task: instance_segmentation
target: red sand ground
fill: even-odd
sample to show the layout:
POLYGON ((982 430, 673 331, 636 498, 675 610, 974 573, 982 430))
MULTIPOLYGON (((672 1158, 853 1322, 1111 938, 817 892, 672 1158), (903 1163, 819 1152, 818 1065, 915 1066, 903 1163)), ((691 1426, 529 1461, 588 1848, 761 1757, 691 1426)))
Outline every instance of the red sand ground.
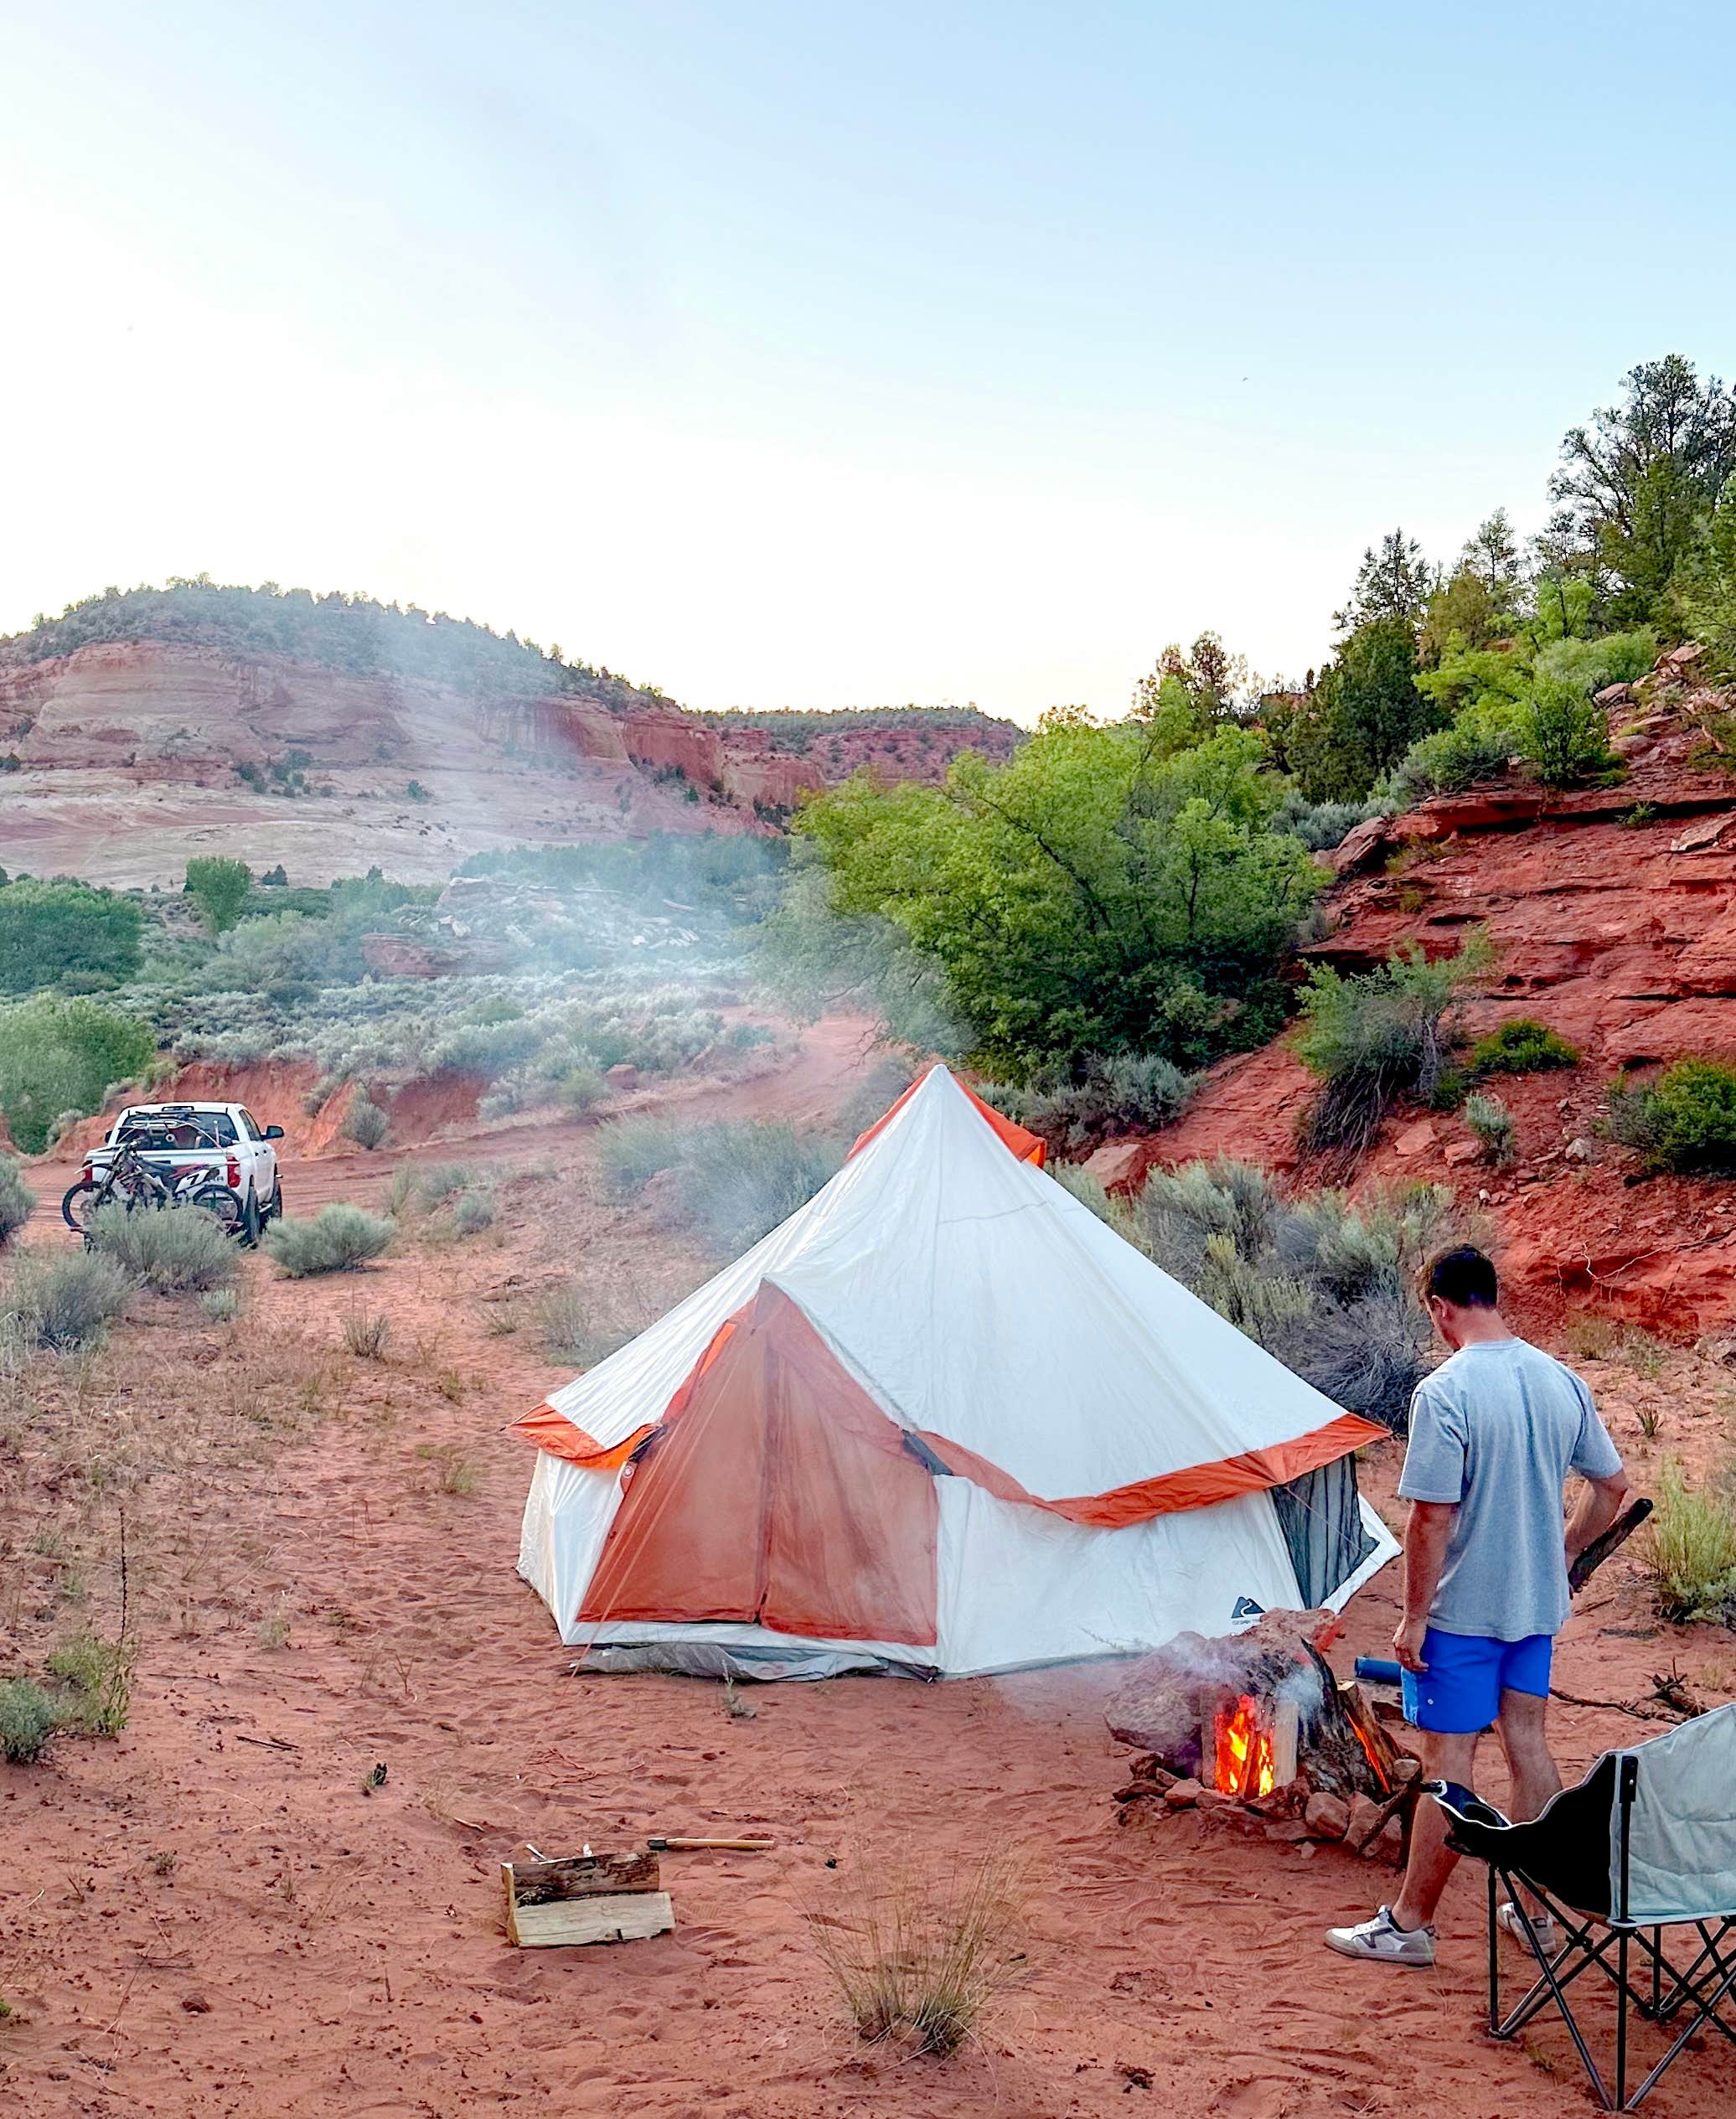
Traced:
MULTIPOLYGON (((1494 2047, 1480 2029, 1480 1879, 1463 1874, 1447 1897, 1439 1969, 1391 1973, 1331 1957, 1320 1930, 1391 1894, 1391 1874, 1348 1856, 1245 1839, 1196 1816, 1123 1821, 1111 1799, 1124 1764, 1100 1718, 1117 1665, 939 1686, 857 1679, 753 1690, 753 1719, 731 1718, 716 1686, 658 1677, 574 1679, 542 1605, 513 1573, 529 1460, 501 1426, 558 1378, 528 1332, 491 1337, 488 1318, 566 1268, 604 1299, 658 1306, 700 1275, 697 1257, 597 1196, 586 1129, 550 1126, 499 1137, 559 1163, 558 1183, 512 1187, 504 1233, 442 1248, 409 1242, 365 1277, 290 1284, 250 1259, 253 1330, 305 1335, 330 1351, 330 1417, 247 1469, 189 1486, 184 1529, 154 1574, 177 1616, 147 1611, 131 1724, 116 1742, 62 1739, 42 1767, 0 1767, 0 1982, 16 2013, 0 2026, 0 2083, 8 2108, 36 2116, 447 2118, 503 2109, 752 2119, 1120 2112, 1293 2119, 1342 2114, 1532 2119, 1589 2107, 1564 2033, 1542 2023, 1517 2047, 1494 2047), (832 1905, 895 1858, 938 1868, 1010 1846, 1029 1862, 1028 1982, 995 2009, 979 2044, 943 2063, 860 2044, 807 1941, 803 1908, 832 1905), (679 1925, 666 1938, 614 1949, 515 1952, 500 1933, 498 1862, 526 1840, 549 1852, 745 1827, 776 1838, 771 1854, 666 1856, 679 1925), (338 1323, 357 1305, 389 1312, 394 1334, 383 1365, 342 1352, 338 1323), (263 1646, 260 1621, 284 1613, 288 1645, 263 1646)), ((1626 1559, 1600 1575, 1562 1644, 1560 1682, 1588 1698, 1631 1699, 1673 1662, 1711 1698, 1728 1697, 1736 1667, 1728 1634, 1659 1628, 1626 1559)), ((1683 1358, 1661 1377, 1594 1372, 1641 1478, 1658 1447, 1707 1460, 1726 1440, 1731 1396, 1721 1371, 1683 1358), (1660 1442, 1640 1441, 1638 1412, 1661 1409, 1660 1442)), ((833 1098, 860 1040, 829 1025, 786 1078, 723 1092, 719 1104, 762 1109, 833 1098)), ((1651 2102, 1660 2119, 1712 2119, 1736 2094, 1729 2052, 1690 2054, 1651 2102)), ((294 1199, 377 1196, 390 1160, 353 1155, 288 1166, 294 1199)), ((1555 1715, 1565 1765, 1666 1725, 1570 1707, 1555 1715)), ((1341 1656, 1386 1650, 1398 1584, 1391 1569, 1355 1603, 1341 1656)), ((1372 1470, 1372 1491, 1390 1495, 1392 1463, 1372 1470)))

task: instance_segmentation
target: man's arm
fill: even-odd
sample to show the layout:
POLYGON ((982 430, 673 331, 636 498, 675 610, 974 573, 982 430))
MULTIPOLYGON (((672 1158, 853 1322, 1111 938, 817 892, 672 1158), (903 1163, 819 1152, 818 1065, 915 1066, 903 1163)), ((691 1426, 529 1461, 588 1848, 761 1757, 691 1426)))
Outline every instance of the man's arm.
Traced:
POLYGON ((1587 1479, 1567 1526, 1565 1539, 1566 1560, 1569 1568, 1585 1549, 1613 1525, 1625 1501, 1629 1490, 1625 1470, 1620 1469, 1609 1476, 1587 1479))
POLYGON ((1443 1571, 1457 1504, 1418 1501, 1413 1502, 1404 1543, 1405 1604, 1403 1615, 1393 1638, 1394 1650, 1403 1667, 1420 1674, 1428 1668, 1421 1653, 1429 1617, 1443 1571))

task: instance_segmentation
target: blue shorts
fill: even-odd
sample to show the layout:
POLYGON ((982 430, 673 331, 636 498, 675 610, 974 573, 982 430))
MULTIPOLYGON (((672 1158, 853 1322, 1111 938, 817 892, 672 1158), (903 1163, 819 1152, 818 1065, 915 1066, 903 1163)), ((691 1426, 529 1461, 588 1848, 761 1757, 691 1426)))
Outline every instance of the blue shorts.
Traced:
POLYGON ((1547 1698, 1549 1689, 1553 1637, 1542 1634, 1512 1641, 1444 1632, 1430 1626, 1425 1633, 1423 1656, 1429 1667, 1421 1676, 1405 1670, 1402 1674, 1403 1705, 1406 1720, 1418 1729, 1441 1734, 1465 1734, 1484 1731, 1498 1718, 1501 1692, 1509 1690, 1547 1698))

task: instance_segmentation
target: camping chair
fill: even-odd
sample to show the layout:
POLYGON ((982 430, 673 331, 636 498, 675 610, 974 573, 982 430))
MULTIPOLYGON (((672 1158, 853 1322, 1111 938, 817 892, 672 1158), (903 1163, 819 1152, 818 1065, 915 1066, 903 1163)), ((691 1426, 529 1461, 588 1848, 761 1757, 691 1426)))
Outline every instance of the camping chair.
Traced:
POLYGON ((1427 1788, 1450 1817, 1449 1846, 1489 1863, 1490 2029, 1496 2039, 1510 2039, 1550 2003, 1559 2010, 1603 2108, 1633 2111, 1702 2027, 1713 2028, 1736 2046, 1736 2015, 1724 2011, 1736 1989, 1736 1703, 1731 1703, 1631 1749, 1604 1754, 1578 1786, 1558 1793, 1534 1822, 1515 1824, 1459 1784, 1431 1782, 1427 1788), (1525 1923, 1525 1937, 1542 1976, 1504 2019, 1499 1998, 1498 1910, 1504 1898, 1522 1906, 1522 1888, 1552 1915, 1562 1938, 1552 1954, 1525 1923), (1593 1965, 1616 1987, 1617 2011, 1613 2098, 1570 2006, 1567 1989, 1593 1965), (1630 2008, 1667 2030, 1685 2017, 1667 2049, 1630 2096, 1627 2091, 1630 2008), (1664 1954, 1664 1930, 1692 1926, 1699 1950, 1686 1971, 1664 1954))

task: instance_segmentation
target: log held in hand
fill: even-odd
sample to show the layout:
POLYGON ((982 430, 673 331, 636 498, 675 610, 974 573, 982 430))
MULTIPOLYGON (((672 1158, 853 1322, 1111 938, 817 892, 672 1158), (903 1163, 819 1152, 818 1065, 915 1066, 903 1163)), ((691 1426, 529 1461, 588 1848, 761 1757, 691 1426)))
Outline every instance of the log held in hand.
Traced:
POLYGON ((1654 1508, 1651 1500, 1643 1498, 1634 1502, 1599 1538, 1594 1540, 1571 1565, 1568 1573, 1569 1593, 1577 1594, 1594 1574, 1650 1517, 1654 1508))

